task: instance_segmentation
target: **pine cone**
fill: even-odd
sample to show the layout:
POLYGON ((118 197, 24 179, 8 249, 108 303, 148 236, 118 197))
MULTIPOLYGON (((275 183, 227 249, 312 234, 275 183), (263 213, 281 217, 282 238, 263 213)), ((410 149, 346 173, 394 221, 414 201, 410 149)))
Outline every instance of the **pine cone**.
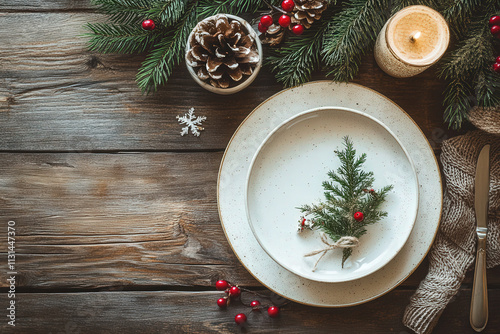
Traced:
POLYGON ((307 29, 309 29, 314 21, 320 19, 322 13, 327 7, 327 2, 323 0, 294 0, 295 3, 294 14, 292 17, 292 22, 291 26, 298 24, 302 25, 307 29))
POLYGON ((212 86, 219 88, 227 88, 233 83, 241 81, 245 75, 251 75, 255 66, 261 59, 256 47, 255 40, 237 20, 228 19, 228 17, 220 14, 202 21, 197 24, 192 33, 189 42, 191 48, 186 54, 186 58, 188 65, 194 67, 199 78, 204 81, 209 81, 212 86))
MULTIPOLYGON (((286 28, 282 28, 279 24, 275 23, 269 27, 267 31, 261 35, 261 40, 262 44, 268 44, 272 46, 276 46, 282 42, 286 34, 286 30, 290 31, 297 24, 303 25, 305 29, 309 29, 315 20, 319 20, 323 12, 327 7, 327 1, 323 0, 294 0, 295 6, 291 14, 291 24, 286 28)), ((271 15, 273 15, 274 22, 277 22, 278 18, 283 13, 279 12, 271 15)))

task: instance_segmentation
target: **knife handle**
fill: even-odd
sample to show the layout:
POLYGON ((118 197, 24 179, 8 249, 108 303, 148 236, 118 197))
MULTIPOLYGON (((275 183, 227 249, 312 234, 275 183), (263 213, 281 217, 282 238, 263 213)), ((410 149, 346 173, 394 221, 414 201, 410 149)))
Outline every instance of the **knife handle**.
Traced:
POLYGON ((486 326, 488 319, 488 302, 487 289, 486 266, 486 236, 483 237, 479 236, 477 248, 475 268, 471 302, 470 319, 471 327, 477 332, 481 332, 486 326))

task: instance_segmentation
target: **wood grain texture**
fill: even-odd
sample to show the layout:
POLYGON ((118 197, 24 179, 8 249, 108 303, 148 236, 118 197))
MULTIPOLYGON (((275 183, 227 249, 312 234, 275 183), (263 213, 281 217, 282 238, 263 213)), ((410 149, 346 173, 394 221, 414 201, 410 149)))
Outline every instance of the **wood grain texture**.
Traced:
MULTIPOLYGON (((267 69, 263 70, 256 80, 249 88, 235 95, 220 96, 204 91, 188 75, 184 65, 178 67, 167 85, 154 95, 147 96, 141 95, 134 81, 136 72, 144 56, 101 55, 88 52, 85 47, 86 39, 81 36, 85 31, 84 24, 105 19, 102 15, 87 13, 3 13, 0 17, 0 120, 4 130, 0 132, 0 149, 6 151, 48 151, 135 150, 224 149, 234 131, 244 118, 260 103, 282 89, 267 69), (180 128, 175 116, 186 112, 191 107, 195 107, 198 114, 206 115, 205 131, 200 138, 179 136, 180 128), (15 39, 11 38, 9 26, 15 26, 18 21, 31 23, 19 26, 15 39)), ((447 130, 442 121, 441 93, 444 87, 442 82, 437 80, 432 70, 410 79, 395 79, 384 74, 376 65, 372 55, 364 57, 360 73, 355 81, 382 93, 404 108, 422 129, 434 147, 453 133, 447 130)), ((316 74, 314 79, 323 79, 322 74, 316 74)))
MULTIPOLYGON (((232 96, 218 96, 204 91, 190 78, 183 65, 178 66, 168 84, 153 95, 143 96, 133 80, 144 56, 103 55, 87 51, 84 24, 105 20, 90 4, 90 0, 2 0, 0 7, 0 153, 0 227, 10 220, 16 220, 17 318, 16 333, 274 333, 410 333, 400 322, 410 297, 427 272, 426 259, 401 286, 381 298, 359 306, 340 309, 319 309, 291 303, 285 307, 280 318, 271 320, 265 314, 252 313, 246 328, 238 329, 232 321, 236 313, 249 310, 237 302, 224 312, 214 305, 221 293, 212 291, 214 282, 221 278, 261 291, 262 285, 240 265, 224 236, 217 212, 216 191, 217 173, 223 150, 238 125, 260 103, 282 89, 268 70, 263 69, 254 83, 244 91, 232 96), (208 117, 201 137, 179 137, 180 127, 174 116, 186 113, 191 106, 197 113, 208 117)), ((420 127, 437 151, 441 141, 458 133, 447 130, 442 120, 442 94, 445 84, 435 78, 435 67, 410 79, 395 79, 382 73, 370 52, 365 56, 356 82, 382 93, 405 109, 420 127)), ((444 312, 434 333, 472 333, 468 320, 472 273, 468 273, 461 289, 444 312)), ((498 267, 488 271, 490 320, 484 333, 500 333, 500 271, 498 267)), ((0 332, 12 332, 4 320, 0 325, 0 332)), ((7 294, 0 292, 0 305, 7 305, 7 294)), ((0 288, 6 292, 7 282, 0 279, 0 288)), ((315 73, 314 80, 325 79, 321 73, 315 73)))
MULTIPOLYGON (((214 302, 224 294, 220 292, 167 292, 163 291, 70 293, 60 294, 17 294, 16 332, 29 333, 205 333, 267 333, 271 332, 288 333, 411 333, 402 323, 403 313, 412 292, 407 290, 400 290, 368 303, 353 307, 336 309, 314 308, 292 303, 282 307, 280 317, 275 319, 269 318, 265 312, 249 312, 249 308, 236 301, 227 310, 220 310, 214 302), (249 317, 246 326, 242 329, 234 324, 234 316, 242 311, 249 317)), ((438 334, 461 333, 473 333, 468 320, 470 289, 461 291, 447 307, 433 333, 438 334)), ((490 294, 491 316, 484 334, 499 333, 500 318, 495 316, 500 310, 500 294, 498 290, 490 294)), ((246 304, 253 299, 252 295, 243 294, 246 304)), ((0 299, 4 305, 6 297, 2 295, 0 299)), ((0 327, 7 327, 3 321, 0 327)), ((262 302, 269 303, 259 297, 262 302)))
MULTIPOLYGON (((215 281, 222 277, 246 286, 261 286, 239 263, 226 240, 218 218, 216 194, 217 173, 222 154, 217 152, 194 153, 92 154, 0 154, 0 199, 2 206, 0 222, 16 221, 17 242, 16 247, 19 272, 19 287, 42 289, 92 289, 114 286, 212 286, 215 281)), ((403 285, 416 286, 425 275, 427 266, 425 262, 403 285)), ((490 284, 499 284, 499 269, 490 278, 490 284)), ((1 281, 0 286, 7 287, 7 281, 1 281)))

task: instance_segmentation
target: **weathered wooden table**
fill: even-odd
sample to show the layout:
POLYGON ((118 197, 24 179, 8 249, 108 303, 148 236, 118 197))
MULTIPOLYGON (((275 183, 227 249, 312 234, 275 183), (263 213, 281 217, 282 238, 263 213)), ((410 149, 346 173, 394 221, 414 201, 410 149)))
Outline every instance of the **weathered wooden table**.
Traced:
MULTIPOLYGON (((142 96, 133 81, 143 56, 100 55, 86 52, 83 24, 104 19, 91 8, 89 1, 51 0, 43 1, 1 0, 0 9, 0 189, 2 243, 0 310, 2 332, 37 333, 102 333, 247 332, 404 333, 411 332, 401 324, 404 307, 428 269, 426 260, 404 283, 383 297, 359 306, 337 309, 314 308, 292 303, 283 308, 280 318, 257 317, 241 330, 232 321, 235 314, 249 309, 235 302, 227 311, 220 311, 215 302, 222 294, 214 289, 216 279, 223 278, 263 293, 267 292, 239 263, 225 239, 218 216, 216 196, 217 173, 223 152, 233 132, 253 108, 282 88, 265 68, 253 84, 243 92, 232 96, 216 96, 201 89, 188 75, 183 65, 177 69, 167 85, 154 95, 142 96), (8 325, 10 285, 8 281, 7 236, 9 221, 15 221, 15 328, 8 325), (175 116, 186 113, 191 106, 207 118, 206 129, 199 138, 179 135, 180 128, 175 116)), ((386 75, 376 66, 372 54, 365 56, 357 82, 381 92, 405 109, 423 130, 438 155, 441 141, 454 134, 442 122, 442 93, 444 86, 431 70, 411 79, 397 80, 386 75)), ((468 321, 472 277, 469 273, 460 291, 444 312, 434 333, 473 333, 468 321)), ((489 270, 490 321, 485 333, 500 333, 500 269, 489 270)))

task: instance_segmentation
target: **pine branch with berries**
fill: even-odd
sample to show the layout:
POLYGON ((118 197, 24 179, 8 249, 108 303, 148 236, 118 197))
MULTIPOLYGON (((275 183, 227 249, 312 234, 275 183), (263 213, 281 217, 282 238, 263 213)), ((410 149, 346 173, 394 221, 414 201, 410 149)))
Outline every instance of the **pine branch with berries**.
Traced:
MULTIPOLYGON (((363 166, 366 161, 366 152, 357 157, 352 141, 348 137, 344 137, 344 150, 335 152, 342 165, 335 171, 327 172, 330 180, 323 182, 325 200, 317 204, 305 205, 298 208, 304 214, 299 223, 299 231, 303 231, 305 227, 309 229, 317 229, 328 235, 333 242, 337 242, 343 238, 354 238, 358 239, 367 232, 366 226, 378 222, 383 218, 387 216, 387 212, 381 211, 380 207, 384 202, 388 193, 393 187, 392 185, 386 186, 378 190, 373 189, 374 177, 373 172, 367 172, 363 170, 363 166)), ((352 247, 343 248, 342 267, 352 253, 352 247)))
MULTIPOLYGON (((475 7, 463 9, 465 17, 450 21, 451 30, 464 37, 457 44, 456 48, 450 52, 441 62, 439 77, 449 82, 443 96, 445 108, 444 118, 451 128, 459 129, 467 119, 468 113, 473 106, 492 107, 500 105, 500 57, 495 64, 496 51, 500 45, 500 16, 491 15, 500 10, 500 4, 495 0, 485 0, 480 4, 475 2, 475 7), (463 21, 467 22, 465 29, 464 25, 463 21)), ((445 13, 455 12, 449 8, 445 13)), ((453 6, 458 6, 458 0, 453 6)))
POLYGON ((290 87, 299 85, 309 81, 313 71, 320 69, 321 65, 321 56, 320 56, 323 39, 323 34, 333 13, 332 9, 328 8, 323 15, 323 19, 308 29, 300 33, 301 37, 292 37, 279 48, 274 48, 270 50, 270 54, 267 58, 265 65, 269 66, 275 75, 277 81, 282 83, 286 87, 290 87))

